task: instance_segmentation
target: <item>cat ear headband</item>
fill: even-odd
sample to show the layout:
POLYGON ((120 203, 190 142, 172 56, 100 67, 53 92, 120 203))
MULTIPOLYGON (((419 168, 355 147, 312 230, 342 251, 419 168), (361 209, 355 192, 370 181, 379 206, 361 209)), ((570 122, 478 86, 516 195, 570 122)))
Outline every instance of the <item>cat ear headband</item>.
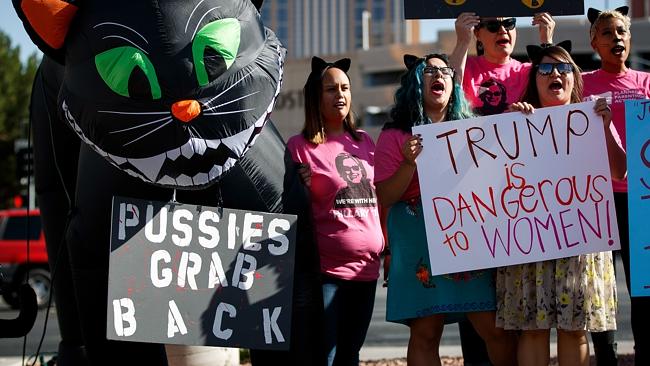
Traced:
MULTIPOLYGON (((587 13, 587 17, 591 25, 593 25, 602 12, 602 11, 598 10, 594 8, 589 8, 587 13)), ((613 10, 620 13, 625 16, 627 16, 629 11, 629 7, 627 6, 622 6, 615 9, 613 10)))
POLYGON ((421 62, 425 60, 424 58, 409 54, 404 54, 403 59, 404 63, 408 70, 410 70, 414 67, 421 62))
MULTIPOLYGON (((527 45, 526 48, 529 59, 534 63, 537 63, 541 58, 541 56, 544 50, 550 47, 554 47, 552 45, 544 47, 535 45, 527 45)), ((570 40, 566 40, 554 45, 557 47, 563 48, 565 50, 570 54, 572 49, 572 44, 570 40)))
POLYGON ((313 55, 311 65, 311 73, 314 74, 321 75, 326 69, 334 67, 339 69, 346 73, 347 73, 349 69, 352 61, 348 58, 344 58, 336 61, 332 63, 326 62, 325 60, 313 55))

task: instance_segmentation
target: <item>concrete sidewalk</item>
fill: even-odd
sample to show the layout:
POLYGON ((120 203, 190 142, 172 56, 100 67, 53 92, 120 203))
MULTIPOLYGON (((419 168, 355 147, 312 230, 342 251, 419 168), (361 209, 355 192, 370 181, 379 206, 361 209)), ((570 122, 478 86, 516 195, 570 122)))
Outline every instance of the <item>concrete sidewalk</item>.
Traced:
MULTIPOLYGON (((388 346, 384 347, 380 346, 368 346, 362 348, 360 355, 361 360, 367 361, 372 360, 390 359, 399 358, 406 358, 407 346, 388 346)), ((444 345, 440 347, 440 355, 443 356, 453 357, 462 356, 461 347, 454 345, 444 345)), ((18 356, 19 357, 0 357, 0 366, 21 366, 22 357, 18 356)), ((631 354, 634 352, 633 347, 633 342, 629 341, 618 341, 618 354, 631 354)), ((551 357, 557 356, 557 347, 556 343, 551 343, 551 357)), ((590 344, 590 350, 593 355, 593 348, 590 344)), ((49 360, 49 356, 46 360, 49 360)))

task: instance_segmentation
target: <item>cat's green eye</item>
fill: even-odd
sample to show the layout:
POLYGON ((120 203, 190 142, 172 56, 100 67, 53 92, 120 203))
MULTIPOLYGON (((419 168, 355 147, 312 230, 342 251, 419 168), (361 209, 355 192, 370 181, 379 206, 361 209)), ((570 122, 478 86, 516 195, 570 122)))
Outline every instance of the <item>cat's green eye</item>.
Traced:
POLYGON ((192 45, 192 53, 198 82, 200 86, 204 86, 208 84, 231 66, 236 59, 239 48, 241 32, 241 27, 239 21, 234 18, 226 18, 213 21, 202 28, 197 32, 192 45))
POLYGON ((141 93, 149 95, 154 99, 161 99, 161 90, 154 67, 150 60, 144 52, 136 48, 129 46, 122 46, 105 51, 95 56, 95 63, 97 70, 101 77, 111 90, 120 95, 131 98, 134 90, 142 89, 141 85, 134 86, 133 84, 145 84, 146 92, 141 93), (137 78, 143 79, 139 82, 131 80, 137 78))

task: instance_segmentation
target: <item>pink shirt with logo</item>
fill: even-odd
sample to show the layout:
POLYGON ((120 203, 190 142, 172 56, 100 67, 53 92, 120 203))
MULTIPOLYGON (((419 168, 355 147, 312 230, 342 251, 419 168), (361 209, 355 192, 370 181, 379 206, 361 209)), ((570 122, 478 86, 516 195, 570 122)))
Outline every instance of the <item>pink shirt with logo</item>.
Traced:
POLYGON ((375 187, 373 182, 375 165, 374 154, 375 146, 370 136, 363 131, 357 130, 362 140, 356 142, 348 132, 338 136, 327 137, 326 143, 314 144, 308 141, 300 134, 290 138, 287 145, 294 161, 309 164, 311 171, 311 203, 321 263, 321 272, 334 277, 349 280, 365 281, 376 280, 379 275, 380 260, 378 255, 383 249, 384 240, 380 224, 375 187))
POLYGON ((527 86, 528 78, 529 73, 532 67, 530 63, 522 63, 512 58, 507 64, 495 64, 487 61, 485 57, 479 56, 473 57, 468 57, 463 75, 463 89, 472 106, 478 114, 485 115, 490 115, 504 112, 507 108, 509 104, 520 101, 527 86))
MULTIPOLYGON (((375 172, 375 182, 381 182, 391 177, 399 168, 404 158, 401 151, 403 144, 413 135, 400 129, 391 128, 382 131, 378 139, 375 154, 376 167, 375 172)), ((402 195, 401 200, 409 200, 420 196, 419 180, 417 170, 413 176, 411 181, 404 194, 402 195)))
MULTIPOLYGON (((599 70, 588 72, 582 74, 584 85, 583 95, 584 99, 589 100, 600 97, 606 98, 612 109, 612 120, 624 149, 626 148, 625 116, 624 101, 630 99, 643 99, 650 98, 650 74, 630 69, 623 73, 617 74, 610 73, 599 69, 599 70)), ((622 181, 613 181, 613 188, 615 192, 627 192, 627 180, 622 181)))

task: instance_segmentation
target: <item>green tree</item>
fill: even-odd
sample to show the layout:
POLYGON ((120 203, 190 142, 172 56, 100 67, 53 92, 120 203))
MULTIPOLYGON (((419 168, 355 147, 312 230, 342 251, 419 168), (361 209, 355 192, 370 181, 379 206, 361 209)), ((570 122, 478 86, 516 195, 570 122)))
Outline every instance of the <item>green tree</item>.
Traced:
POLYGON ((14 142, 21 138, 28 138, 28 126, 30 95, 35 74, 40 61, 37 55, 33 54, 23 63, 20 58, 20 47, 12 45, 10 37, 0 31, 0 173, 0 207, 6 207, 11 198, 23 190, 16 176, 16 167, 14 153, 14 142))

